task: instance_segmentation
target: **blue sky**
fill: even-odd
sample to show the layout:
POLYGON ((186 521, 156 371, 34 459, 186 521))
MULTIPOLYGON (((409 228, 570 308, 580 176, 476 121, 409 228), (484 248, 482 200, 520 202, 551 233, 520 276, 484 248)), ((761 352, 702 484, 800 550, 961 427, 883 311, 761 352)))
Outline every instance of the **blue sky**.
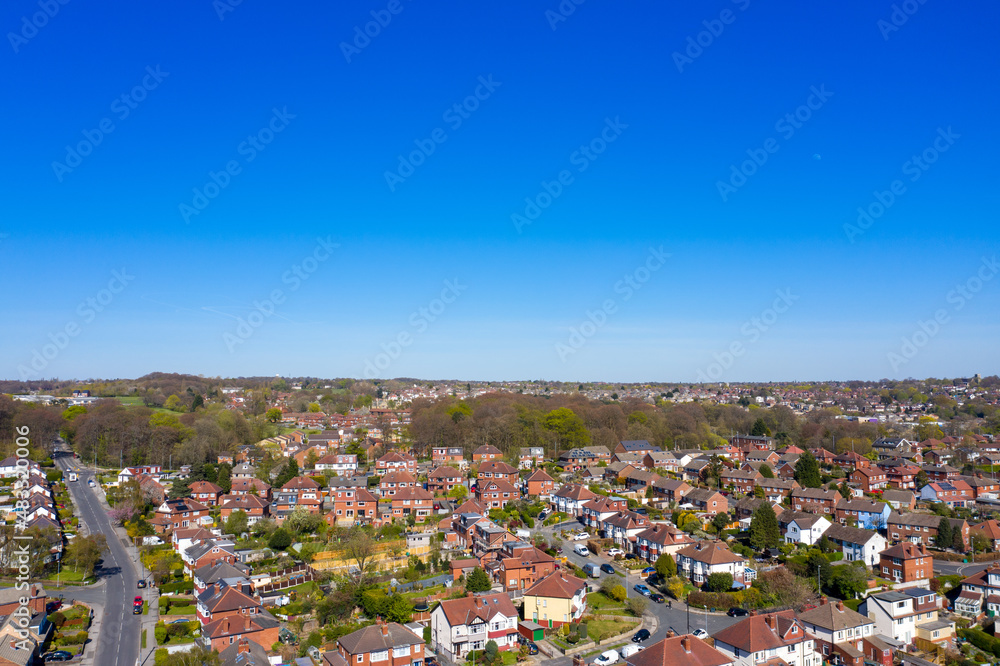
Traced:
POLYGON ((755 0, 683 4, 383 2, 265 4, 246 0, 234 7, 207 0, 168 5, 62 3, 15 1, 0 12, 7 43, 0 64, 8 92, 0 108, 9 130, 0 171, 6 194, 0 241, 4 270, 1 377, 131 377, 155 370, 227 375, 283 375, 640 381, 785 380, 949 376, 998 373, 1000 282, 988 261, 997 251, 998 47, 992 33, 1000 8, 913 2, 904 23, 891 2, 816 2, 778 7, 755 0), (856 226, 859 206, 876 211, 885 210, 865 229, 856 226), (351 44, 369 22, 387 17, 374 37, 351 44), (277 289, 280 302, 267 317, 257 310, 277 289), (421 146, 412 173, 398 164, 421 146), (772 313, 779 289, 792 298, 772 313), (651 249, 668 256, 646 268, 651 249), (925 150, 934 163, 913 164, 925 150), (731 180, 731 166, 751 174, 731 180))

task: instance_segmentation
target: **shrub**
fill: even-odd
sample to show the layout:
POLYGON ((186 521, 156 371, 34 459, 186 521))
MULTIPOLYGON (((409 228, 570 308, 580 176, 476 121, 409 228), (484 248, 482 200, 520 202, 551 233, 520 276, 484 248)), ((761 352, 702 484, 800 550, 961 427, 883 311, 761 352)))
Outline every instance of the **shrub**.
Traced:
POLYGON ((579 642, 580 638, 578 633, 574 632, 570 632, 566 639, 569 644, 574 645, 579 642))
POLYGON ((624 602, 627 596, 627 592, 623 585, 614 585, 609 592, 608 596, 614 600, 620 602, 624 602))
POLYGON ((83 644, 87 641, 88 637, 88 631, 79 631, 75 636, 75 643, 79 644, 83 644))
POLYGON ((630 612, 632 612, 637 617, 642 615, 647 606, 647 600, 643 597, 632 597, 628 599, 626 604, 630 612))
POLYGON ((158 645, 162 645, 166 642, 167 634, 167 627, 162 624, 158 624, 154 630, 154 636, 156 641, 158 645))
POLYGON ((581 638, 587 638, 588 634, 588 626, 586 622, 580 622, 578 626, 578 633, 581 638))
POLYGON ((66 620, 65 615, 61 612, 57 611, 47 616, 49 620, 57 629, 62 627, 66 620))

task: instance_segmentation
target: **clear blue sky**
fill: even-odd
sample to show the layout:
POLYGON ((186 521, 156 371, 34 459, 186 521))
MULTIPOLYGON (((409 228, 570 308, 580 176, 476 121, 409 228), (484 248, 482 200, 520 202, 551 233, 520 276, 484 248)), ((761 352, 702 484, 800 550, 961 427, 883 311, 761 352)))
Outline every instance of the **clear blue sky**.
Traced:
POLYGON ((997 252, 998 6, 967 7, 929 0, 891 32, 892 2, 829 1, 776 5, 759 1, 683 3, 582 3, 564 20, 553 19, 560 3, 448 2, 242 3, 218 16, 223 2, 65 4, 37 30, 25 26, 40 4, 19 0, 2 9, 5 148, 0 173, 5 191, 0 243, 4 280, 0 345, 4 377, 127 377, 156 370, 227 375, 365 376, 365 371, 385 377, 642 381, 832 379, 990 374, 999 370, 1000 279, 987 279, 970 298, 949 296, 997 252), (867 229, 844 230, 896 180, 905 189, 867 229), (564 170, 562 190, 529 225, 511 221, 564 170), (276 289, 283 303, 241 338, 238 326, 276 289), (406 178, 386 177, 419 143, 435 147, 406 178), (303 281, 292 272, 317 250, 318 237, 337 244, 303 281), (752 154, 765 163, 724 193, 718 184, 752 154), (374 13, 388 24, 344 53, 374 13), (601 326, 572 334, 608 301, 612 311, 601 326), (226 185, 211 200, 197 201, 212 172, 226 185), (940 309, 944 323, 928 338, 919 327, 940 309), (791 306, 769 314, 778 290, 791 290, 791 306), (452 303, 436 303, 448 279, 460 285, 452 303), (938 159, 924 170, 907 161, 927 150, 938 159), (646 274, 650 247, 671 255, 646 274), (690 39, 708 44, 678 65, 690 39), (124 289, 101 293, 124 268, 124 289), (637 291, 620 282, 628 275, 645 280, 637 291), (82 142, 80 161, 66 151, 82 142), (904 355, 903 336, 917 344, 904 355))

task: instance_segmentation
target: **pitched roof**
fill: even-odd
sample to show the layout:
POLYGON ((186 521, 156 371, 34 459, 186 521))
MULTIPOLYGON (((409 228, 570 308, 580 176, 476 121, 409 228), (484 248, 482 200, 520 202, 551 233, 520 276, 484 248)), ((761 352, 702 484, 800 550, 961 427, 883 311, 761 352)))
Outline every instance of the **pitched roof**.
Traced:
POLYGON ((855 544, 865 544, 878 534, 875 530, 864 529, 835 523, 828 528, 824 534, 828 539, 855 544))
POLYGON ((930 556, 922 544, 916 544, 908 542, 903 542, 881 551, 880 556, 907 560, 920 558, 930 556))
POLYGON ((348 653, 352 655, 384 650, 402 646, 420 644, 424 642, 422 637, 418 637, 411 631, 402 625, 392 622, 393 623, 370 625, 340 638, 339 643, 348 653))
POLYGON ((516 468, 503 461, 497 460, 492 460, 481 463, 477 470, 477 474, 482 474, 485 472, 489 472, 494 474, 515 475, 519 472, 516 468))
POLYGON ((473 451, 473 455, 484 455, 489 454, 498 455, 502 455, 502 453, 497 447, 490 445, 482 445, 473 451))
POLYGON ((451 466, 441 466, 428 473, 428 478, 463 478, 463 474, 451 466))
POLYGON ((411 487, 405 487, 398 490, 386 499, 395 502, 401 500, 416 500, 433 501, 434 497, 431 493, 421 488, 411 487))
POLYGON ((677 552, 678 556, 685 556, 693 560, 705 563, 710 565, 745 561, 743 557, 731 551, 726 544, 718 541, 711 542, 700 542, 694 543, 683 548, 677 552))
POLYGON ((582 589, 586 588, 586 584, 582 579, 566 574, 562 570, 557 570, 547 576, 537 581, 523 593, 528 596, 552 598, 571 599, 582 589))
POLYGON ((527 478, 527 482, 555 481, 543 469, 539 468, 527 478))
POLYGON ((416 478, 404 469, 396 469, 385 474, 380 480, 380 485, 384 483, 416 483, 416 478))
POLYGON ((792 610, 781 611, 781 612, 750 616, 712 635, 715 640, 752 653, 771 649, 775 649, 812 639, 796 619, 792 610))
POLYGON ((646 440, 624 440, 619 443, 626 451, 661 451, 660 447, 652 445, 646 440))
POLYGON ((824 598, 824 603, 814 608, 798 614, 798 619, 809 624, 833 631, 862 626, 866 624, 874 624, 874 622, 863 615, 844 606, 843 602, 826 603, 824 598))
POLYGON ((440 607, 444 613, 448 623, 451 627, 468 625, 477 621, 488 622, 496 616, 501 615, 508 618, 517 617, 517 612, 507 592, 483 595, 467 596, 456 599, 445 600, 441 602, 440 607))
POLYGON ((555 493, 555 497, 559 497, 576 500, 589 500, 594 499, 597 495, 585 487, 579 484, 566 484, 555 493))
POLYGON ((733 659, 691 635, 683 635, 664 639, 628 657, 625 661, 628 666, 723 666, 733 663, 733 659))
POLYGON ((306 476, 296 476, 282 486, 282 490, 293 490, 316 489, 320 489, 320 484, 311 478, 306 476))

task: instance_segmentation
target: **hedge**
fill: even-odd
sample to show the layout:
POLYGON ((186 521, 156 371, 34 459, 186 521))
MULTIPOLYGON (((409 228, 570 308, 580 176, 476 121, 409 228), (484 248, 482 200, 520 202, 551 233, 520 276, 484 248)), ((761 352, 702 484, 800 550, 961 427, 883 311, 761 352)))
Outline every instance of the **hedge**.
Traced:
POLYGON ((977 628, 978 629, 958 629, 959 636, 965 638, 976 647, 986 652, 994 655, 1000 657, 1000 641, 977 628))

